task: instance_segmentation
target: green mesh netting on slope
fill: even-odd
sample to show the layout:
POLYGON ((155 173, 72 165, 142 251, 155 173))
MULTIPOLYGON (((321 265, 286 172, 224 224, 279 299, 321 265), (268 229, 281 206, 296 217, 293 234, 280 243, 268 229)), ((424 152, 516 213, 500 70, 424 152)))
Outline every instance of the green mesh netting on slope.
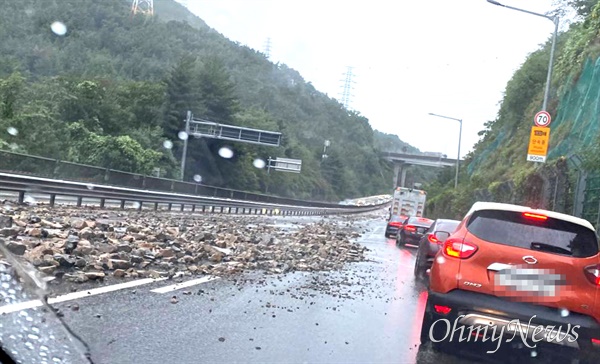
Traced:
MULTIPOLYGON (((597 142, 597 138, 600 133, 600 57, 595 61, 587 60, 577 81, 561 98, 556 115, 553 115, 551 139, 548 155, 549 160, 579 152, 588 148, 597 142)), ((506 137, 506 131, 500 131, 492 143, 474 157, 467 170, 470 175, 482 165, 502 144, 506 137)))
POLYGON ((548 157, 551 159, 575 153, 581 149, 585 149, 596 143, 600 130, 600 57, 595 61, 587 60, 578 80, 561 98, 556 116, 552 122, 551 127, 552 131, 551 142, 548 157))
POLYGON ((495 153, 497 149, 505 139, 507 133, 503 130, 500 130, 497 136, 484 150, 474 157, 472 162, 468 165, 467 169, 467 173, 470 175, 484 163, 492 153, 495 153))

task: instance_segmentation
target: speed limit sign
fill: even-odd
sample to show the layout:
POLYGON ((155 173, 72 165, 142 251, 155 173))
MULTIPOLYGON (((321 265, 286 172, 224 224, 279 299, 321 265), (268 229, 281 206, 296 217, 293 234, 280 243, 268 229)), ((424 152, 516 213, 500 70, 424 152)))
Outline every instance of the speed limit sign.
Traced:
POLYGON ((549 113, 545 111, 540 111, 535 115, 534 120, 534 122, 536 126, 541 127, 548 127, 551 122, 551 117, 549 113))

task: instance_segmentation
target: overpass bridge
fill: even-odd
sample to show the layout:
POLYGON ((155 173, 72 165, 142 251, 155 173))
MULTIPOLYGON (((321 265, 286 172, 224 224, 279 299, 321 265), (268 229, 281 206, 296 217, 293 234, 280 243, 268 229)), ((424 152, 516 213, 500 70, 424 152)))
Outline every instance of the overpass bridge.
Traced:
POLYGON ((456 159, 446 158, 439 156, 434 156, 413 154, 405 153, 383 152, 382 156, 386 159, 394 163, 394 187, 404 187, 406 177, 407 167, 411 165, 420 165, 432 167, 438 167, 438 168, 456 165, 456 159))

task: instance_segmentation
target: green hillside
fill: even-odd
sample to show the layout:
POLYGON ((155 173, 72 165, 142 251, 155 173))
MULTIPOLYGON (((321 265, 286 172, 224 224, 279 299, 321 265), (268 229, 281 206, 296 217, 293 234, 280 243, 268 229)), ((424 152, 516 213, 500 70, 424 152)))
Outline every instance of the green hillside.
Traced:
MULTIPOLYGON (((584 169, 593 174, 600 171, 599 143, 600 129, 600 60, 600 5, 597 0, 575 1, 559 1, 558 14, 571 7, 578 12, 580 20, 571 24, 568 30, 562 33, 558 37, 548 111, 553 116, 548 163, 536 164, 526 161, 529 136, 535 113, 541 110, 551 44, 550 40, 540 48, 531 53, 507 84, 502 102, 496 120, 487 121, 485 130, 480 131, 480 140, 463 165, 459 189, 455 191, 451 180, 441 174, 438 181, 431 184, 430 212, 437 216, 461 217, 475 200, 482 200, 526 204, 572 214, 576 171, 569 158, 578 155, 584 162, 584 169)), ((595 221, 596 217, 587 215, 584 207, 584 216, 595 221)))
POLYGON ((188 180, 198 173, 206 184, 253 191, 264 191, 268 187, 269 193, 298 198, 333 200, 390 192, 393 168, 378 155, 382 145, 364 116, 347 110, 337 101, 317 90, 296 71, 283 64, 273 64, 258 52, 230 41, 172 0, 155 0, 155 17, 130 15, 130 2, 122 0, 13 0, 0 7, 0 125, 0 148, 139 173, 150 173, 159 167, 165 177, 178 178, 182 144, 177 135, 182 129, 185 112, 190 109, 196 117, 218 122, 283 132, 281 148, 264 147, 206 139, 190 139, 185 175, 188 180), (253 159, 270 157, 298 158, 303 160, 302 174, 272 173, 253 167, 253 159), (49 27, 56 20, 63 22, 69 31, 63 36, 54 34, 49 27), (232 148, 236 154, 230 159, 222 159, 217 152, 223 145, 232 148), (331 140, 327 159, 321 159, 324 140, 331 140), (172 141, 173 148, 165 149, 164 141, 172 141))

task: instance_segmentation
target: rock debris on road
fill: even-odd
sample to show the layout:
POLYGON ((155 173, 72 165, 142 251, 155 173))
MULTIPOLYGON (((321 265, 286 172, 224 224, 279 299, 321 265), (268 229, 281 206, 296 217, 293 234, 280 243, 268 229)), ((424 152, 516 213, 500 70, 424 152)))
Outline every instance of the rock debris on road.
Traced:
POLYGON ((0 206, 0 237, 12 253, 27 260, 44 273, 55 277, 57 282, 81 283, 108 279, 147 278, 206 275, 233 276, 244 271, 259 270, 274 274, 298 271, 328 271, 340 269, 345 263, 364 261, 366 248, 352 240, 362 236, 352 222, 365 217, 323 218, 308 224, 295 224, 292 218, 270 218, 251 216, 212 215, 168 212, 131 212, 89 208, 21 206, 6 204, 0 206))

